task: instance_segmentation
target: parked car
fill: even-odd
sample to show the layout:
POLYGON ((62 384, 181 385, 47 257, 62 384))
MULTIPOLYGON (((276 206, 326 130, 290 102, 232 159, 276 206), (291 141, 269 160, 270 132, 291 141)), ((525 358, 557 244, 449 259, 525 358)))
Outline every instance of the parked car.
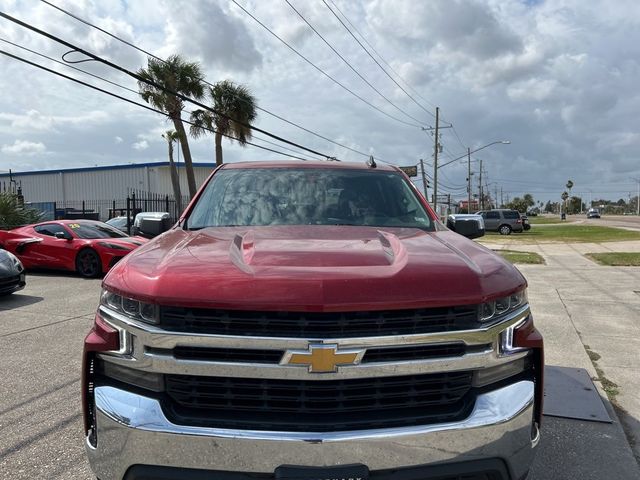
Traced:
POLYGON ((152 238, 156 236, 169 228, 170 224, 170 214, 167 212, 140 212, 135 217, 132 227, 132 234, 143 236, 147 238, 152 238))
POLYGON ((447 217, 447 227, 453 231, 469 238, 477 238, 485 235, 484 221, 481 215, 473 214, 452 214, 447 217))
POLYGON ((117 216, 106 221, 105 223, 125 233, 127 233, 127 220, 128 220, 127 216, 117 216))
POLYGON ((508 235, 514 232, 522 232, 524 229, 522 219, 520 214, 517 210, 503 209, 494 209, 486 211, 476 212, 483 217, 486 231, 496 231, 503 235, 508 235))
POLYGON ((599 210, 596 208, 592 208, 588 210, 587 214, 587 218, 601 218, 599 210))
MULTIPOLYGON (((86 450, 93 473, 102 480, 162 478, 274 478, 278 479, 457 478, 524 479, 538 444, 542 405, 543 340, 535 328, 526 294, 527 281, 515 267, 490 250, 444 227, 408 178, 396 167, 313 161, 226 163, 208 178, 176 225, 123 259, 107 274, 93 328, 85 340, 82 381, 86 450)), ((478 222, 468 222, 467 236, 479 235, 478 222)))
POLYGON ((118 230, 102 222, 87 220, 59 220, 30 225, 0 232, 0 246, 18 257, 26 269, 35 268, 45 268, 75 271, 85 277, 95 277, 107 272, 118 261, 142 244, 146 243, 147 239, 140 237, 130 237, 118 230))
POLYGON ((26 284, 26 278, 23 265, 17 257, 11 253, 5 250, 0 250, 0 296, 8 295, 24 288, 26 284))

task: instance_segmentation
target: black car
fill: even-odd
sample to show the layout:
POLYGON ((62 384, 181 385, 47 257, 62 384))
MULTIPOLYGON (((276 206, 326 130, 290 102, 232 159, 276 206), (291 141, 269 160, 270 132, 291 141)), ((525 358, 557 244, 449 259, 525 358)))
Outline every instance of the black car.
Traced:
POLYGON ((26 284, 25 278, 24 267, 18 258, 10 252, 4 250, 0 250, 0 295, 7 295, 24 288, 26 284))

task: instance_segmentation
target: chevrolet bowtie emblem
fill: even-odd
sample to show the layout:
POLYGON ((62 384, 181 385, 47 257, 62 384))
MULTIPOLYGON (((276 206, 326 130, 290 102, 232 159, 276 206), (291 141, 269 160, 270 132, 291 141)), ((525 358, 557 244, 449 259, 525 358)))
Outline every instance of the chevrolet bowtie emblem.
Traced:
POLYGON ((307 366, 310 373, 322 373, 337 372, 338 366, 347 365, 355 365, 360 363, 366 349, 358 349, 338 350, 338 345, 324 344, 310 344, 307 350, 287 350, 281 360, 280 365, 307 366))

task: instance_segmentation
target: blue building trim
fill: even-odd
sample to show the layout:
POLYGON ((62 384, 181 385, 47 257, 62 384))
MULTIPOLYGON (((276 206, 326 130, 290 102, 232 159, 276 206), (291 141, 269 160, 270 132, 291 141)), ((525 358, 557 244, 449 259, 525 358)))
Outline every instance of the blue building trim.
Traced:
MULTIPOLYGON (((18 177, 34 175, 68 173, 102 171, 109 170, 119 170, 134 169, 148 167, 161 167, 170 165, 168 161, 163 162, 157 162, 139 163, 120 165, 100 166, 71 168, 67 169, 48 170, 44 170, 20 172, 12 172, 12 177, 18 177)), ((193 163, 193 167, 206 167, 215 168, 217 163, 193 163)), ((9 178, 9 173, 0 173, 0 178, 9 178)), ((178 168, 184 168, 184 163, 178 164, 178 168)))

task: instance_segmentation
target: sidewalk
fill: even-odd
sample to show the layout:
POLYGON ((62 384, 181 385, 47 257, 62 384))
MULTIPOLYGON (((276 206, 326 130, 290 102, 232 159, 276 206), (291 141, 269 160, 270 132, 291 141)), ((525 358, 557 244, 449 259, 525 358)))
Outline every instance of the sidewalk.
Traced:
POLYGON ((532 479, 640 478, 640 376, 640 274, 640 267, 607 267, 598 265, 581 254, 592 252, 625 251, 640 251, 640 242, 616 242, 601 244, 542 244, 532 245, 494 244, 482 241, 489 248, 537 252, 545 258, 546 265, 518 265, 529 282, 529 297, 536 324, 545 337, 546 364, 585 368, 593 378, 605 377, 605 386, 617 406, 615 414, 600 380, 595 382, 614 422, 610 425, 545 417, 539 460, 544 467, 537 464, 532 479))

